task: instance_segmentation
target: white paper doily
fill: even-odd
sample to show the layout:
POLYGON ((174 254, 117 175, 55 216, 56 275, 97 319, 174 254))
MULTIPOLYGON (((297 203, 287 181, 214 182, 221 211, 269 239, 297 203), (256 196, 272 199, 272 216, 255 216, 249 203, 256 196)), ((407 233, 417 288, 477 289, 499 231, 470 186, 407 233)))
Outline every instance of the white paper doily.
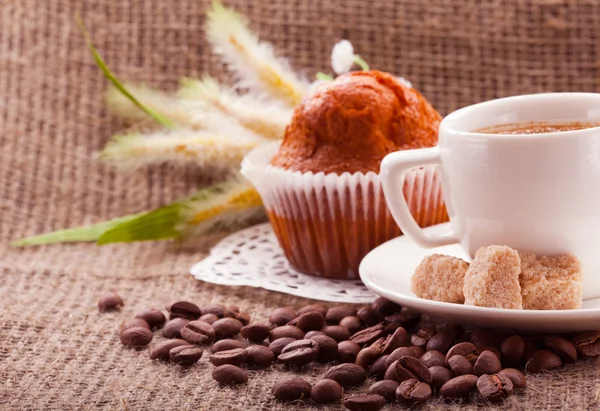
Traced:
POLYGON ((196 279, 216 284, 238 286, 252 286, 308 298, 334 302, 361 303, 369 303, 375 299, 376 295, 367 288, 360 280, 334 280, 315 277, 300 273, 291 268, 280 247, 269 223, 264 223, 237 232, 220 241, 211 251, 209 256, 192 267, 190 272, 196 279))

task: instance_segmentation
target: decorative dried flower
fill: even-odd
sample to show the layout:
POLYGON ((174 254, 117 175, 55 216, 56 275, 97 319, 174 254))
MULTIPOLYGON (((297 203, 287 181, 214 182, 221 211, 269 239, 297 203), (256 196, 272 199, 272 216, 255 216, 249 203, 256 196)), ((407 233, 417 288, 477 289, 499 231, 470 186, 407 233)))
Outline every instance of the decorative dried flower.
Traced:
POLYGON ((331 65, 335 73, 339 75, 348 73, 351 69, 354 64, 354 51, 353 46, 350 41, 344 39, 335 44, 332 50, 331 55, 331 65))

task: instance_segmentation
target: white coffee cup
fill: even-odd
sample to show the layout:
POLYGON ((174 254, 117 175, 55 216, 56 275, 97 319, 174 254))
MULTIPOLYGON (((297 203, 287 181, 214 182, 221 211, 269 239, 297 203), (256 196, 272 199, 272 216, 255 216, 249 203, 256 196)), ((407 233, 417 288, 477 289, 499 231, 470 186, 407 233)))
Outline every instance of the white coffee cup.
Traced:
POLYGON ((471 258, 480 247, 494 244, 507 245, 520 251, 546 255, 572 253, 581 260, 583 272, 583 299, 600 298, 600 127, 552 133, 503 135, 481 133, 473 130, 504 124, 535 122, 600 122, 600 93, 548 93, 503 98, 466 107, 446 116, 440 124, 438 146, 431 148, 395 152, 386 156, 381 165, 382 184, 388 206, 397 223, 405 234, 423 247, 435 247, 459 242, 471 258), (441 170, 443 196, 450 218, 450 231, 435 234, 425 233, 413 219, 402 192, 403 177, 410 169, 436 164, 441 170))

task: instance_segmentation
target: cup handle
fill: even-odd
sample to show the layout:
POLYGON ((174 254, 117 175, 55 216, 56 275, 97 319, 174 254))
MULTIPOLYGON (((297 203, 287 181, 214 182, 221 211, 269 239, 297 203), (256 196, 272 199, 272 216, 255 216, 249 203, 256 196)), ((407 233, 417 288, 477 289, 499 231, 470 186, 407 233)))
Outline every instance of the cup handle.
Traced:
POLYGON ((412 215, 403 192, 403 186, 407 172, 415 168, 432 165, 441 167, 440 155, 441 151, 439 147, 400 151, 389 154, 383 160, 381 166, 382 186, 388 207, 394 219, 404 233, 422 247, 431 248, 456 243, 458 239, 455 233, 451 230, 447 232, 433 235, 423 231, 412 215))

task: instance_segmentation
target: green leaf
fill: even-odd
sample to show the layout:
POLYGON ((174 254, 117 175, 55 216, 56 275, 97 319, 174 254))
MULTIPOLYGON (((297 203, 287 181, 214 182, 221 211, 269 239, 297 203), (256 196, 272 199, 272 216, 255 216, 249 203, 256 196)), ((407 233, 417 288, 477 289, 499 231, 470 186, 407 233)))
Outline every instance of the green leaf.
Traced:
POLYGON ((316 72, 316 79, 318 80, 327 81, 331 81, 333 80, 333 76, 330 75, 322 72, 318 72, 317 74, 316 72))
POLYGON ((143 213, 131 215, 117 218, 112 220, 90 225, 61 230, 17 240, 10 244, 14 247, 20 247, 36 245, 49 244, 68 242, 84 242, 95 241, 106 231, 121 224, 134 219, 143 213))
POLYGON ((368 71, 370 69, 369 66, 366 62, 366 61, 362 59, 359 55, 354 55, 354 57, 353 62, 359 66, 360 66, 362 70, 368 71))
POLYGON ((174 123, 169 119, 148 106, 147 106, 137 99, 110 70, 94 46, 88 33, 81 19, 78 17, 77 22, 86 40, 88 46, 95 60, 97 65, 102 71, 107 79, 126 97, 135 105, 151 117, 158 123, 166 127, 171 128, 175 127, 174 123))

